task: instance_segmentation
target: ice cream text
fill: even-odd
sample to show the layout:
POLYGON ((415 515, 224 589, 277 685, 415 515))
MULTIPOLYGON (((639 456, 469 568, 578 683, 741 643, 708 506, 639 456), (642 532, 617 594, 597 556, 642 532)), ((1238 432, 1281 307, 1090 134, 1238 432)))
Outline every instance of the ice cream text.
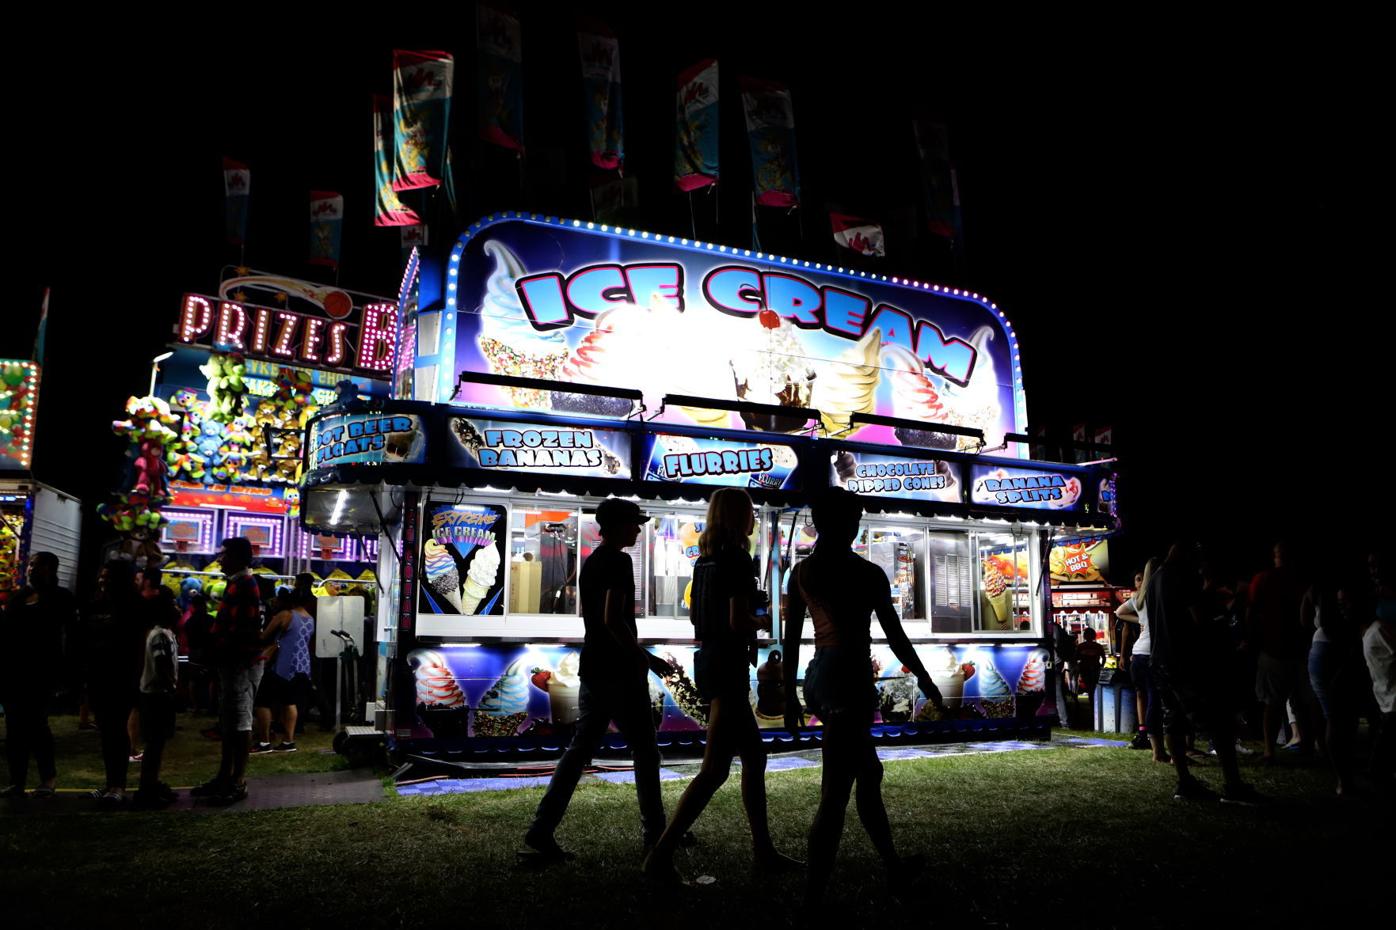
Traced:
MULTIPOLYGON (((703 298, 713 308, 732 317, 755 317, 767 309, 805 330, 819 329, 854 342, 872 329, 880 330, 883 344, 898 345, 915 354, 927 367, 960 386, 967 385, 976 363, 977 349, 965 339, 946 335, 934 322, 916 319, 905 310, 835 286, 816 284, 796 274, 761 270, 743 265, 722 265, 709 272, 702 281, 703 298)), ((639 306, 684 312, 684 267, 676 262, 589 265, 569 274, 550 272, 520 276, 514 284, 532 328, 542 331, 571 327, 578 316, 590 319, 619 306, 639 306)))
POLYGON ((663 458, 663 475, 670 480, 681 480, 685 478, 709 475, 744 474, 771 471, 774 465, 771 448, 761 447, 752 449, 666 454, 663 458))
POLYGON ((937 463, 932 461, 922 462, 903 462, 883 464, 861 464, 856 467, 855 477, 846 481, 846 489, 854 493, 887 493, 901 491, 937 491, 946 489, 947 480, 945 475, 937 473, 937 463))
POLYGON ((480 467, 517 468, 554 468, 565 467, 600 468, 604 465, 602 449, 596 447, 592 430, 524 429, 486 429, 484 433, 485 447, 476 453, 480 467))
POLYGON ((400 416, 352 420, 345 424, 336 426, 321 426, 317 431, 317 444, 313 457, 313 467, 321 467, 343 457, 371 453, 382 453, 386 450, 388 435, 396 433, 411 433, 415 428, 413 418, 400 416))

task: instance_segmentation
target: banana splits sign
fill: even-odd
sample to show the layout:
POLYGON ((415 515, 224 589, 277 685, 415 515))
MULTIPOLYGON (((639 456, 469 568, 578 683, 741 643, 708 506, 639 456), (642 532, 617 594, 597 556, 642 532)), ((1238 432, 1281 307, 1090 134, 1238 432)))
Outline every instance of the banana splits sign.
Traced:
MULTIPOLYGON (((588 229, 574 222, 511 218, 478 224, 459 240, 445 268, 422 267, 403 296, 418 309, 418 332, 432 313, 442 313, 436 384, 418 379, 414 389, 421 400, 451 395, 459 373, 489 373, 557 382, 553 389, 464 383, 455 400, 462 404, 592 416, 628 416, 629 400, 569 391, 572 384, 639 388, 650 411, 659 410, 665 394, 818 410, 829 434, 878 444, 955 449, 965 438, 935 429, 940 424, 982 429, 991 446, 1026 427, 1018 347, 1012 329, 994 305, 980 295, 906 281, 874 279, 800 261, 626 230, 588 229), (926 424, 913 430, 851 422, 853 414, 876 414, 926 424)), ((708 428, 795 432, 809 425, 803 416, 728 411, 669 404, 661 421, 708 428)))

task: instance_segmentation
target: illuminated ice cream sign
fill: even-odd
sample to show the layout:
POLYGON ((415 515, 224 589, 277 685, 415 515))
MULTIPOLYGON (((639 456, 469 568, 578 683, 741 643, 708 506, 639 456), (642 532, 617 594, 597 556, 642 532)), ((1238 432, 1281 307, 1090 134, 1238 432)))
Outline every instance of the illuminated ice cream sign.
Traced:
POLYGON ((1081 504, 1082 480, 1074 474, 1067 473, 984 466, 973 466, 972 501, 977 504, 1042 509, 1064 510, 1075 509, 1081 504))
POLYGON ((449 419, 450 430, 455 442, 453 463, 469 467, 550 474, 622 478, 630 478, 630 436, 623 431, 613 430, 479 420, 458 416, 449 419))
MULTIPOLYGON (((894 279, 863 276, 744 250, 682 242, 641 232, 591 231, 571 225, 511 218, 475 228, 458 243, 445 270, 443 330, 454 339, 454 370, 444 365, 433 397, 456 393, 456 373, 481 372, 551 381, 555 387, 499 386, 464 382, 454 400, 459 404, 585 415, 626 416, 632 411, 629 400, 568 391, 569 384, 639 389, 653 412, 666 394, 819 410, 826 434, 884 444, 949 449, 970 447, 971 438, 935 429, 940 424, 980 429, 991 446, 1027 426, 1015 335, 997 308, 979 295, 894 279), (850 422, 853 414, 877 414, 925 424, 915 430, 850 422)), ((661 420, 711 428, 796 432, 810 425, 805 417, 668 405, 661 420)))
POLYGON ((910 459, 846 451, 840 451, 830 461, 837 485, 854 493, 880 497, 955 502, 960 502, 959 466, 950 462, 926 459, 910 459))
POLYGON ((312 430, 310 454, 310 469, 349 464, 418 463, 423 460, 425 441, 416 416, 383 416, 354 414, 324 417, 316 421, 312 430))
POLYGON ((659 481, 772 489, 787 489, 794 486, 798 459, 794 450, 788 446, 769 444, 750 444, 723 440, 663 434, 657 434, 649 438, 646 479, 659 481))

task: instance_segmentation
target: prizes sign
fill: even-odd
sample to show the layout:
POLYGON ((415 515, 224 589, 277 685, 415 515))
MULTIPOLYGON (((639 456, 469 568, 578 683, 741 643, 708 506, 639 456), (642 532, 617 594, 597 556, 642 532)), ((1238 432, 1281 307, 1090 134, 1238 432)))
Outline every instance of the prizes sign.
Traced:
POLYGON ((312 430, 309 468, 313 470, 347 464, 420 464, 425 458, 425 438, 416 415, 347 414, 326 416, 315 422, 312 430))
POLYGON ((615 478, 625 480, 631 477, 630 437, 625 431, 474 419, 462 416, 449 418, 453 464, 468 467, 535 473, 549 475, 615 478))
POLYGON ((960 466, 946 460, 910 459, 845 451, 833 455, 831 462, 837 484, 850 492, 879 497, 960 503, 960 466))
POLYGON ((769 490, 787 490, 795 487, 798 458, 794 449, 786 445, 748 443, 710 438, 699 438, 667 434, 655 434, 647 439, 645 480, 753 488, 769 490))

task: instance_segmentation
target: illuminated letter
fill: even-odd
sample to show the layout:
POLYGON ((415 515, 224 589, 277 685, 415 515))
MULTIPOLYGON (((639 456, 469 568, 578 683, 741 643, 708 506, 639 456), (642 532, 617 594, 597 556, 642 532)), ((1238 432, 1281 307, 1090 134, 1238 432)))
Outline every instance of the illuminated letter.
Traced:
POLYGON ((217 336, 215 342, 215 347, 241 349, 245 348, 243 337, 246 327, 246 314, 243 308, 238 304, 229 302, 220 302, 218 315, 217 336))
POLYGON ((213 312, 206 298, 191 294, 186 296, 181 314, 180 331, 181 342, 192 343, 209 332, 213 324, 213 312))

